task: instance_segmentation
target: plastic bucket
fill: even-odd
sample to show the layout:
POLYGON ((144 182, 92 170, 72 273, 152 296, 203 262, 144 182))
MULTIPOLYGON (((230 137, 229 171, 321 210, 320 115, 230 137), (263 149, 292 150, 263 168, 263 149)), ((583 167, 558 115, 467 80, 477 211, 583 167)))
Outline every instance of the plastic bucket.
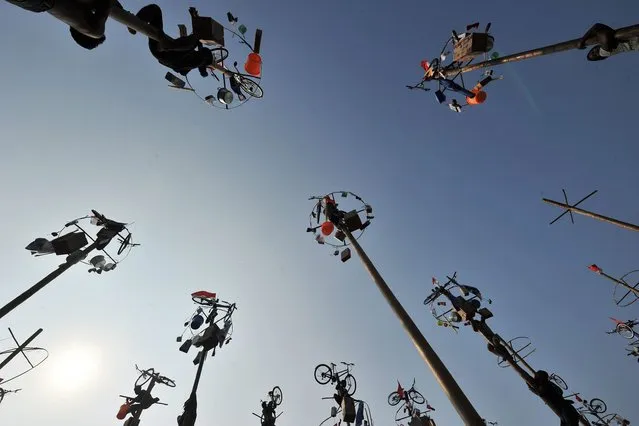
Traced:
POLYGON ((246 72, 251 75, 256 76, 256 77, 261 75, 261 70, 262 60, 260 55, 253 52, 248 55, 248 57, 244 67, 246 72))

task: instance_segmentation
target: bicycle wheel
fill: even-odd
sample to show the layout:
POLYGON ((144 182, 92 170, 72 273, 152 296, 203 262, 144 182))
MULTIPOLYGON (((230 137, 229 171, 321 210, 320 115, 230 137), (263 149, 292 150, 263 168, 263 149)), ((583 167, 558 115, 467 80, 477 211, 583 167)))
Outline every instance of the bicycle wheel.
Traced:
POLYGON ((154 374, 154 369, 152 368, 142 372, 138 378, 135 383, 135 386, 143 386, 150 381, 152 377, 154 374))
POLYGON ((396 406, 402 400, 399 394, 396 391, 388 395, 388 402, 390 406, 396 406))
POLYGON ((562 378, 555 374, 551 374, 550 379, 552 381, 556 384, 563 390, 568 390, 568 386, 564 380, 562 378))
POLYGON ((603 413, 607 410, 607 406, 604 401, 598 398, 594 398, 590 400, 589 405, 593 412, 599 414, 603 413))
POLYGON ((249 95, 256 98, 263 98, 263 91, 261 87, 258 83, 251 79, 241 75, 237 75, 238 81, 242 89, 249 95))
POLYGON ((4 389, 0 388, 0 402, 1 404, 4 398, 6 393, 4 389))
POLYGON ((414 389, 412 389, 408 391, 408 396, 414 403, 419 405, 424 403, 425 399, 422 394, 414 389))
POLYGON ((619 324, 616 329, 617 333, 621 335, 623 337, 630 340, 634 338, 635 337, 635 333, 633 329, 627 325, 625 324, 619 324))
POLYGON ((175 381, 164 376, 158 376, 156 379, 157 383, 159 383, 167 386, 171 388, 177 387, 175 381))
POLYGON ((283 397, 281 389, 279 386, 275 386, 272 390, 272 395, 273 401, 275 406, 279 406, 282 403, 283 397))
POLYGON ((222 62, 228 58, 229 53, 227 49, 222 47, 218 47, 216 48, 209 48, 212 54, 216 64, 222 62))
POLYGON ((357 384, 355 378, 350 373, 345 376, 343 380, 346 382, 346 390, 348 395, 351 396, 355 393, 357 386, 357 384))
POLYGON ((329 383, 332 379, 332 372, 331 367, 325 364, 321 364, 316 367, 314 373, 315 379, 319 384, 324 385, 329 383))

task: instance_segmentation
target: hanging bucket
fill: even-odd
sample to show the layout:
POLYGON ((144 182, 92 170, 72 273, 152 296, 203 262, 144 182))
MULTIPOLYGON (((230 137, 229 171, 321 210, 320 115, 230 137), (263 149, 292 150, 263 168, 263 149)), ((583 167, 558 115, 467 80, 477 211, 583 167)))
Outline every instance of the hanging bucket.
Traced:
POLYGON ((130 405, 127 403, 123 404, 122 404, 116 416, 117 419, 122 420, 125 418, 129 411, 130 405))
POLYGON ((333 223, 329 221, 325 221, 321 226, 321 231, 324 236, 330 236, 333 232, 335 227, 333 223))
POLYGON ((253 52, 248 55, 248 57, 244 67, 247 73, 253 76, 259 77, 261 74, 261 70, 262 60, 260 55, 253 52))
POLYGON ((222 103, 227 105, 232 103, 233 99, 233 93, 227 89, 223 88, 220 88, 217 93, 217 97, 218 101, 222 103))
POLYGON ((466 97, 466 101, 468 105, 476 105, 484 103, 487 98, 487 95, 485 91, 480 90, 476 91, 473 91, 475 94, 474 98, 466 97))

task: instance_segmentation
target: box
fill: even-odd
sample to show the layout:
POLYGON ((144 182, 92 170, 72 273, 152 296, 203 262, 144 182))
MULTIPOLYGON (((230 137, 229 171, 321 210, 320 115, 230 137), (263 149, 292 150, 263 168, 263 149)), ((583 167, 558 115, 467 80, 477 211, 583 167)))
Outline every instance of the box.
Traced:
POLYGON ((494 38, 486 33, 472 33, 455 43, 454 52, 454 61, 467 61, 479 55, 487 52, 492 49, 494 42, 494 38))
POLYGON ((192 18, 193 33, 204 45, 215 45, 224 46, 224 28, 221 24, 209 17, 202 17, 198 16, 192 18))
POLYGON ((361 219, 358 214, 356 210, 352 210, 344 215, 344 222, 347 228, 351 232, 361 229, 362 225, 361 219))
POLYGON ((80 232, 72 232, 54 239, 50 242, 53 246, 56 255, 68 255, 76 251, 81 249, 88 244, 87 238, 84 233, 80 232))
POLYGON ((353 399, 347 395, 343 398, 341 406, 343 414, 343 421, 347 423, 352 423, 355 421, 356 415, 355 405, 353 399))

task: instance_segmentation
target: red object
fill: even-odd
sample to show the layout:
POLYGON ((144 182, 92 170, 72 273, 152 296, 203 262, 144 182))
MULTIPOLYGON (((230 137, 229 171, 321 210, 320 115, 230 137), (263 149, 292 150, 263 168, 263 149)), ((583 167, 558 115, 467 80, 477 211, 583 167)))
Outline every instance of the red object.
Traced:
POLYGON ((324 199, 325 203, 330 204, 334 204, 332 205, 336 204, 335 201, 328 196, 325 196, 324 199))
POLYGON ((248 74, 258 77, 261 75, 261 69, 262 61, 261 56, 257 53, 252 52, 248 56, 247 60, 245 64, 245 69, 248 74))
POLYGON ((127 403, 123 404, 122 404, 116 416, 117 419, 122 420, 125 418, 129 411, 130 405, 127 403))
POLYGON ((424 71, 428 71, 430 67, 430 65, 428 61, 424 60, 422 60, 420 64, 424 71))
POLYGON ((401 386, 401 385, 398 380, 398 385, 397 392, 401 400, 402 399, 404 398, 404 390, 401 386))
POLYGON ((324 236, 330 236, 333 232, 335 227, 333 223, 329 221, 325 221, 321 226, 321 231, 324 236))
POLYGON ((603 272, 601 268, 600 268, 595 264, 591 264, 593 265, 588 266, 588 270, 589 269, 594 272, 599 274, 599 273, 603 272))
POLYGON ((466 96, 466 101, 468 105, 476 105, 484 103, 487 98, 487 96, 486 92, 477 89, 473 89, 472 92, 476 94, 473 98, 467 97, 466 96))
POLYGON ((191 294, 192 297, 198 297, 210 299, 215 299, 216 297, 216 293, 212 293, 207 291, 198 291, 191 294))
POLYGON ((437 279, 434 277, 432 277, 432 283, 433 285, 437 285, 439 284, 437 279))

